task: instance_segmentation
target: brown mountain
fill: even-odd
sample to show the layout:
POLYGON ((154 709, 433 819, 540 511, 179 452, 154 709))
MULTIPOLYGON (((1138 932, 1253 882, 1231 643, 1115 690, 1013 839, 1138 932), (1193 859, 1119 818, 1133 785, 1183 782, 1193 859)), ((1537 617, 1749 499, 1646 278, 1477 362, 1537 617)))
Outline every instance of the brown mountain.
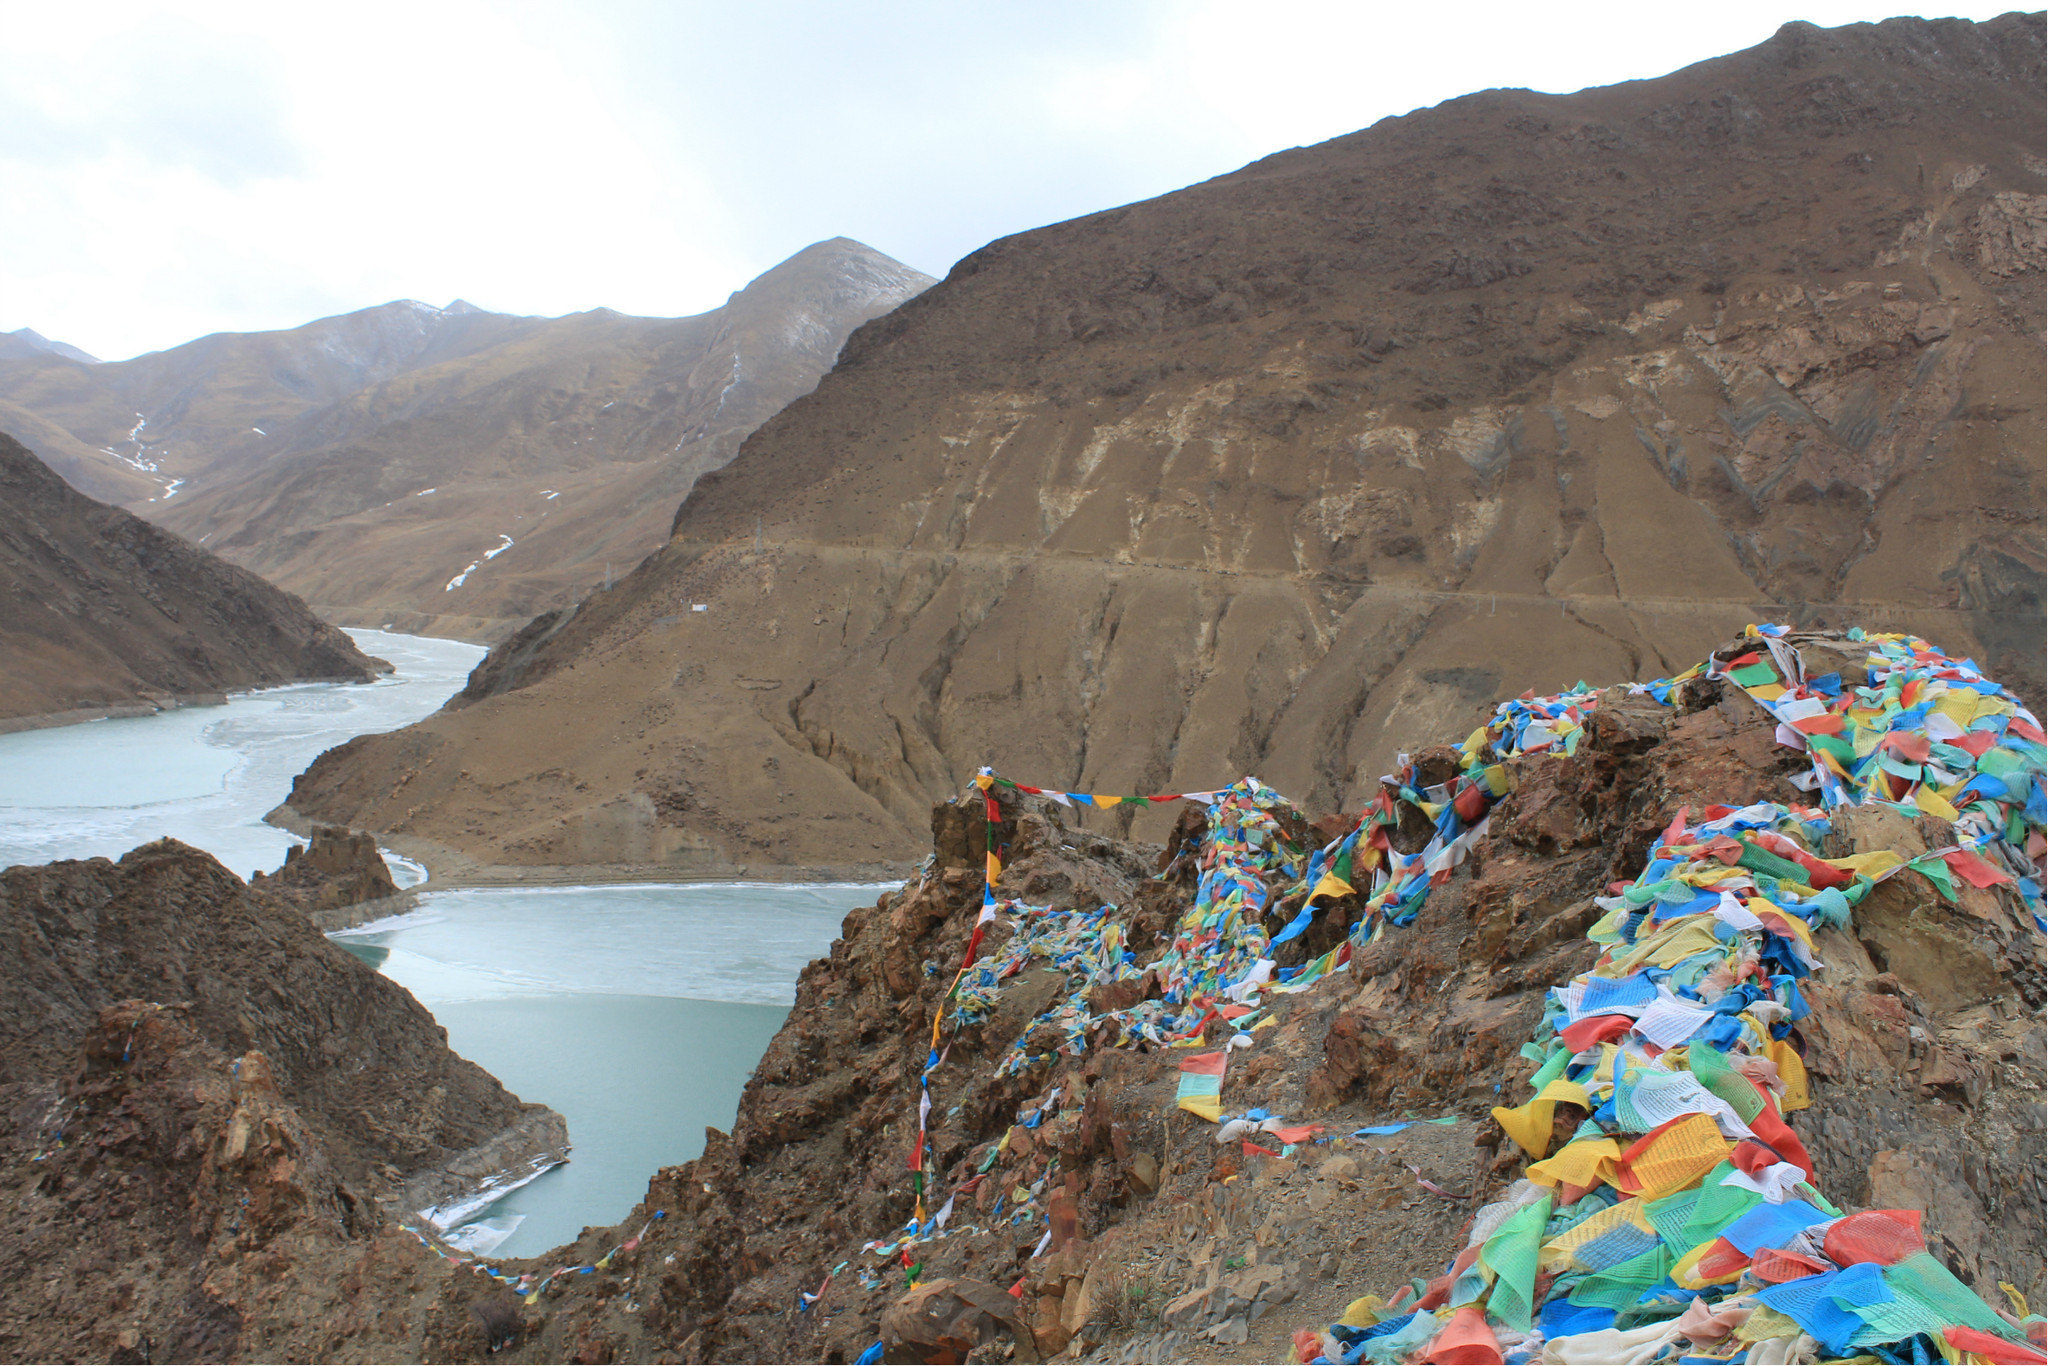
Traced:
POLYGON ((214 337, 133 361, 91 366, 42 359, 0 364, 0 402, 39 417, 73 482, 130 500, 130 506, 305 597, 332 620, 482 638, 501 636, 541 610, 568 605, 663 542, 675 507, 701 471, 723 464, 762 420, 816 383, 851 330, 925 288, 930 278, 846 238, 809 246, 705 314, 679 319, 634 318, 603 309, 556 319, 510 318, 458 303, 444 310, 402 301, 285 332, 214 337))
POLYGON ((824 865, 911 855, 922 811, 987 761, 1024 782, 1114 792, 1203 790, 1251 771, 1322 808, 1356 804, 1391 765, 1398 736, 1452 730, 1508 690, 1673 673, 1748 621, 1775 618, 1918 630, 2041 694, 2043 654, 2043 23, 2038 15, 1823 29, 1793 23, 1759 47, 1651 80, 1563 96, 1492 90, 1263 161, 1176 194, 994 242, 914 301, 858 332, 819 388, 766 423, 680 510, 671 541, 619 587, 509 643, 478 677, 469 705, 326 755, 296 786, 300 814, 384 830, 446 864, 824 865))
POLYGON ((531 330, 543 321, 488 313, 458 301, 445 310, 401 300, 280 332, 214 335, 122 362, 91 364, 38 348, 16 348, 0 358, 0 406, 42 424, 31 432, 33 448, 75 485, 95 497, 151 507, 248 474, 282 449, 293 423, 406 371, 469 355, 531 330))
POLYGON ((390 666, 363 654, 343 632, 316 617, 298 598, 121 509, 95 502, 68 485, 18 442, 0 433, 0 731, 164 704, 178 698, 312 679, 363 681, 390 666))

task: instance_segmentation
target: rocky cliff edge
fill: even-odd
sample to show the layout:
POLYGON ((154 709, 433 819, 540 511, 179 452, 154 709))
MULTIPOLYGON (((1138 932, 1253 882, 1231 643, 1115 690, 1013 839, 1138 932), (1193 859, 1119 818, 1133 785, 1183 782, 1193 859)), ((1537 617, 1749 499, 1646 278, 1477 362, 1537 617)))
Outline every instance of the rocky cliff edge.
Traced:
POLYGON ((409 994, 324 938, 301 909, 253 892, 208 855, 166 839, 124 855, 0 872, 0 951, 10 966, 0 986, 0 1275, 10 1288, 0 1315, 0 1356, 28 1360, 392 1360, 413 1358, 437 1278, 399 1222, 417 1206, 535 1157, 560 1158, 568 1140, 560 1115, 522 1101, 447 1047, 445 1033, 409 994))
MULTIPOLYGON (((1933 700, 1898 686, 1931 657, 1833 635, 1739 640, 1714 653, 1719 666, 1649 686, 1516 699, 1465 745, 1417 748, 1361 816, 1315 821, 1252 780, 1183 806, 1164 847, 1119 841, 1072 794, 1035 795, 1000 781, 933 810, 934 855, 921 876, 847 916, 841 938, 802 974, 792 1014, 750 1080, 730 1135, 713 1131, 701 1159, 657 1174, 629 1222, 539 1260, 447 1282, 432 1348, 450 1359, 575 1360, 1306 1360, 1355 1353, 1369 1327, 1409 1334, 1370 1360, 1411 1360, 1467 1305, 1510 1360, 1610 1360, 1658 1335, 1676 1351, 1763 1341, 1761 1360, 1812 1360, 1823 1354, 1801 1320, 1757 1309, 1771 1282, 1872 1260, 1823 1242, 1833 1212, 1883 1209, 1890 1265, 1857 1274, 1949 1284, 1951 1328, 2021 1338, 2020 1302, 2042 1303, 2043 1091, 2039 731, 2007 693, 1989 704, 1959 684, 1942 713, 1971 712, 1950 736, 1995 755, 2011 805, 1858 804, 1806 807, 1822 745, 1779 718, 1805 691, 1838 687, 1922 731, 1933 700), (1727 1049, 1693 1038, 1689 1072, 1630 1044, 1665 1086, 1707 1076, 1742 1103, 1748 1139, 1694 1135, 1721 1165, 1682 1173, 1670 1196, 1646 1205, 1634 1160, 1566 1182, 1544 1161, 1591 1149, 1637 1155, 1655 1117, 1583 1107, 1552 1089, 1589 1057, 1559 1043, 1559 990, 1616 989, 1632 953, 1681 929, 1735 976, 1677 978, 1691 999, 1730 1003, 1727 1049), (1500 1272, 1473 1262, 1503 1221, 1541 1197, 1565 1229, 1594 1209, 1669 1211, 1730 1180, 1741 1160, 1820 1220, 1806 1264, 1736 1259, 1702 1294, 1667 1281, 1671 1241, 1720 1234, 1685 1217, 1626 1235, 1666 1260, 1621 1300, 1550 1242, 1528 1263, 1525 1311, 1483 1297, 1500 1272), (1699 892, 1682 878, 1741 888, 1725 935, 1639 909, 1699 892), (1228 1056, 1206 1119, 1184 1064, 1228 1056), (598 1265, 593 1275, 543 1280, 562 1262, 598 1265), (984 894, 988 833, 1003 865, 984 894), (1984 745, 1964 728, 2012 734, 2013 745, 1984 745)), ((1879 782, 1896 762, 1888 746, 1847 767, 1879 782)), ((1629 1014, 1589 1020, 1626 1042, 1629 1014)))

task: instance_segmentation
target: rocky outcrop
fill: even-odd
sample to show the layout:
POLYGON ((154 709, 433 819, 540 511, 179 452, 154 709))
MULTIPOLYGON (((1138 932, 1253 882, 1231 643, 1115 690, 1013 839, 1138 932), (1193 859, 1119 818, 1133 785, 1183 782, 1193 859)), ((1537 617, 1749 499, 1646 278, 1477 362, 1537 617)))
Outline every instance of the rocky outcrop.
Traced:
POLYGON ((315 927, 326 932, 349 928, 412 908, 414 898, 399 892, 373 836, 341 827, 314 824, 307 844, 289 847, 285 863, 274 873, 256 872, 249 883, 253 892, 279 899, 305 914, 315 927))
MULTIPOLYGON (((1356 806, 1413 735, 1445 733, 1475 705, 1523 689, 1667 675, 1760 618, 1913 630, 1971 655, 2039 704, 2043 663, 2042 18, 2016 13, 1982 24, 1904 19, 1828 30, 1792 23, 1762 46, 1652 80, 1565 96, 1489 90, 1260 162, 1187 190, 990 243, 928 292, 853 335, 837 368, 692 492, 660 554, 489 674, 492 696, 316 765, 292 800, 307 815, 437 842, 490 865, 609 861, 608 842, 680 850, 709 842, 747 866, 916 856, 927 806, 990 761, 1076 788, 1159 791, 1250 771, 1324 810, 1356 806), (652 803, 638 822, 612 809, 639 794, 652 803), (401 786, 426 749, 448 756, 401 786)), ((1169 816, 1149 811, 1129 831, 1157 841, 1169 816)))
POLYGON ((363 654, 344 633, 315 616, 300 599, 145 521, 80 495, 14 439, 0 434, 0 731, 83 720, 102 715, 147 713, 188 700, 222 701, 225 692, 310 680, 364 682, 391 666, 363 654))
POLYGON ((0 1352, 25 1359, 416 1359, 424 1324, 418 1243, 394 1221, 412 1215, 409 1197, 445 1193, 540 1158, 558 1160, 565 1141, 561 1116, 511 1095, 483 1070, 449 1052, 444 1033, 410 995, 325 939, 298 910, 250 890, 206 853, 163 840, 123 857, 8 869, 0 878, 0 948, 10 964, 0 988, 0 1154, 6 1209, 0 1212, 0 1274, 19 1291, 0 1319, 0 1352))

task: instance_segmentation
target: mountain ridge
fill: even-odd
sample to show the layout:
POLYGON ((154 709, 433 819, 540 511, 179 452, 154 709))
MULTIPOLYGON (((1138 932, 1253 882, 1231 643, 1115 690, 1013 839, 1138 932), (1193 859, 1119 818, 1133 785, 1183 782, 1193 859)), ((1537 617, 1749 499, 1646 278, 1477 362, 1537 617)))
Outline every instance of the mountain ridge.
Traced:
POLYGON ((100 363, 97 358, 77 347, 47 338, 32 328, 24 327, 0 335, 0 358, 11 358, 44 354, 49 354, 88 365, 100 363))
POLYGON ((332 620, 486 639, 505 634, 538 612, 565 605, 652 550, 698 471, 727 460, 752 426, 816 381, 850 327, 920 290, 929 279, 848 238, 808 246, 735 292, 722 307, 684 319, 641 318, 602 308, 551 319, 492 314, 457 299, 444 309, 406 299, 268 334, 224 334, 92 370, 48 359, 0 366, 0 415, 27 414, 65 474, 304 595, 332 620))

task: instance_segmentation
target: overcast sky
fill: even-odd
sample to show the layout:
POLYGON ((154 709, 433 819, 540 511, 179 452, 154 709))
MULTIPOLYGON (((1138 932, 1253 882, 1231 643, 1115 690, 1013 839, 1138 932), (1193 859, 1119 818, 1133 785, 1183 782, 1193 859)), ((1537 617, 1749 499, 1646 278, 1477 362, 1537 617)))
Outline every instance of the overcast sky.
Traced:
MULTIPOLYGON (((846 234, 935 275, 991 238, 1170 191, 1289 146, 1312 143, 1477 89, 1512 85, 1557 92, 1651 76, 1759 42, 1793 17, 1833 26, 1901 12, 1858 0, 1723 0, 1711 5, 1245 0, 1014 0, 519 4, 263 2, 258 4, 0 4, 0 331, 26 326, 113 360, 218 331, 283 327, 401 297, 549 316, 601 305, 650 316, 699 312, 811 241, 846 234)), ((1928 11, 1989 19, 2004 7, 1959 5, 1928 11)))

